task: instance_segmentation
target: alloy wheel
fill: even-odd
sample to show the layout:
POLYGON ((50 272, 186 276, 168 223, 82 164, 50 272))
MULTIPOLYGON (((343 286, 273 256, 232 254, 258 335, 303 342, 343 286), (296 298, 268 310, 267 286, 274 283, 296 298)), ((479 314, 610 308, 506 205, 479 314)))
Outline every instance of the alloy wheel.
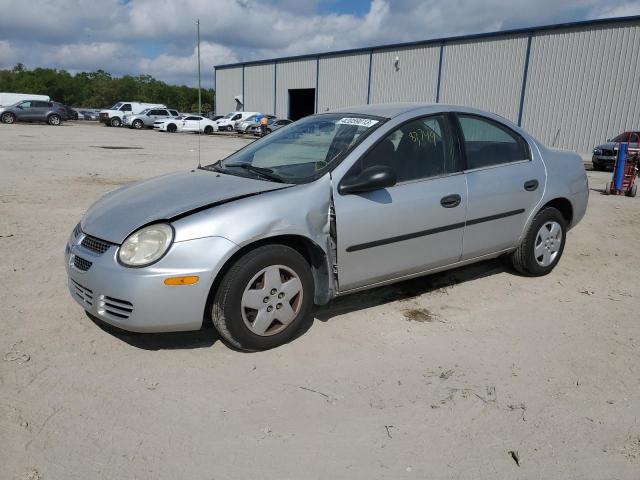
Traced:
POLYGON ((563 239, 563 234, 561 225, 554 221, 549 221, 544 223, 537 233, 534 248, 534 255, 537 263, 543 267, 547 267, 553 263, 557 257, 561 247, 563 239))
POLYGON ((260 270, 248 283, 241 298, 241 307, 242 319, 249 330, 256 335, 265 336, 274 335, 282 331, 295 319, 303 305, 303 287, 299 276, 289 267, 282 265, 273 265, 260 270))

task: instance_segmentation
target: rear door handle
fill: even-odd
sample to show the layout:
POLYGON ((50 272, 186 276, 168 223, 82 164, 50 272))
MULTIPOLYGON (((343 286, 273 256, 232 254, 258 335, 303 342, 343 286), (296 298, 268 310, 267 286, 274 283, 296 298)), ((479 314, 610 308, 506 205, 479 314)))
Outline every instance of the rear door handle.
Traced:
POLYGON ((457 194, 451 194, 453 195, 448 195, 442 198, 440 202, 443 207, 446 208, 453 208, 458 206, 461 202, 461 196, 457 194))
POLYGON ((534 191, 538 188, 539 184, 538 180, 534 179, 532 180, 526 181, 524 184, 524 189, 528 191, 534 191))

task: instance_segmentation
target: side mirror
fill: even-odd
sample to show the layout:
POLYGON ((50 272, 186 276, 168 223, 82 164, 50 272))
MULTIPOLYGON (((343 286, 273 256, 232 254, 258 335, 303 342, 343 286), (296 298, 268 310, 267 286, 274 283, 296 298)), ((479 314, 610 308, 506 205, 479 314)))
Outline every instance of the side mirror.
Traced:
POLYGON ((359 175, 344 179, 340 184, 338 189, 340 194, 346 195, 351 194, 362 193, 381 189, 393 186, 397 183, 397 177, 395 171, 391 168, 387 166, 372 166, 362 171, 359 175))

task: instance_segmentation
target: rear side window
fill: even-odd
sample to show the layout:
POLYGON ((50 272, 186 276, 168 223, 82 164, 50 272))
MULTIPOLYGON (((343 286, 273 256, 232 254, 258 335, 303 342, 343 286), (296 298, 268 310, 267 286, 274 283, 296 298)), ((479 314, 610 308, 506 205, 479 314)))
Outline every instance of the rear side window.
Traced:
POLYGON ((519 135, 495 122, 478 116, 458 115, 458 117, 464 138, 466 156, 468 169, 474 169, 531 159, 529 149, 525 140, 519 135))

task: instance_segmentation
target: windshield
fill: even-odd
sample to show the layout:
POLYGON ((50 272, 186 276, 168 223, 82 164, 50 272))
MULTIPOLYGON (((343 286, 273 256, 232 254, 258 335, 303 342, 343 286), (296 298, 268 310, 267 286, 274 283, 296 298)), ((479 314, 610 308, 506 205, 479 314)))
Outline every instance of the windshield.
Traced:
POLYGON ((229 113, 223 117, 221 118, 225 119, 228 119, 235 115, 235 112, 231 112, 229 113))
POLYGON ((122 105, 123 104, 119 102, 112 106, 109 110, 118 110, 122 105))
MULTIPOLYGON (((612 140, 614 142, 627 142, 629 139, 629 132, 626 132, 619 135, 612 140)), ((637 132, 632 132, 631 135, 631 142, 633 142, 637 141, 637 132)))
POLYGON ((264 177, 271 180, 289 183, 302 183, 315 179, 334 166, 348 152, 356 146, 359 142, 384 122, 382 118, 362 115, 346 114, 322 114, 305 118, 275 132, 251 144, 227 158, 205 168, 232 174, 264 177))

